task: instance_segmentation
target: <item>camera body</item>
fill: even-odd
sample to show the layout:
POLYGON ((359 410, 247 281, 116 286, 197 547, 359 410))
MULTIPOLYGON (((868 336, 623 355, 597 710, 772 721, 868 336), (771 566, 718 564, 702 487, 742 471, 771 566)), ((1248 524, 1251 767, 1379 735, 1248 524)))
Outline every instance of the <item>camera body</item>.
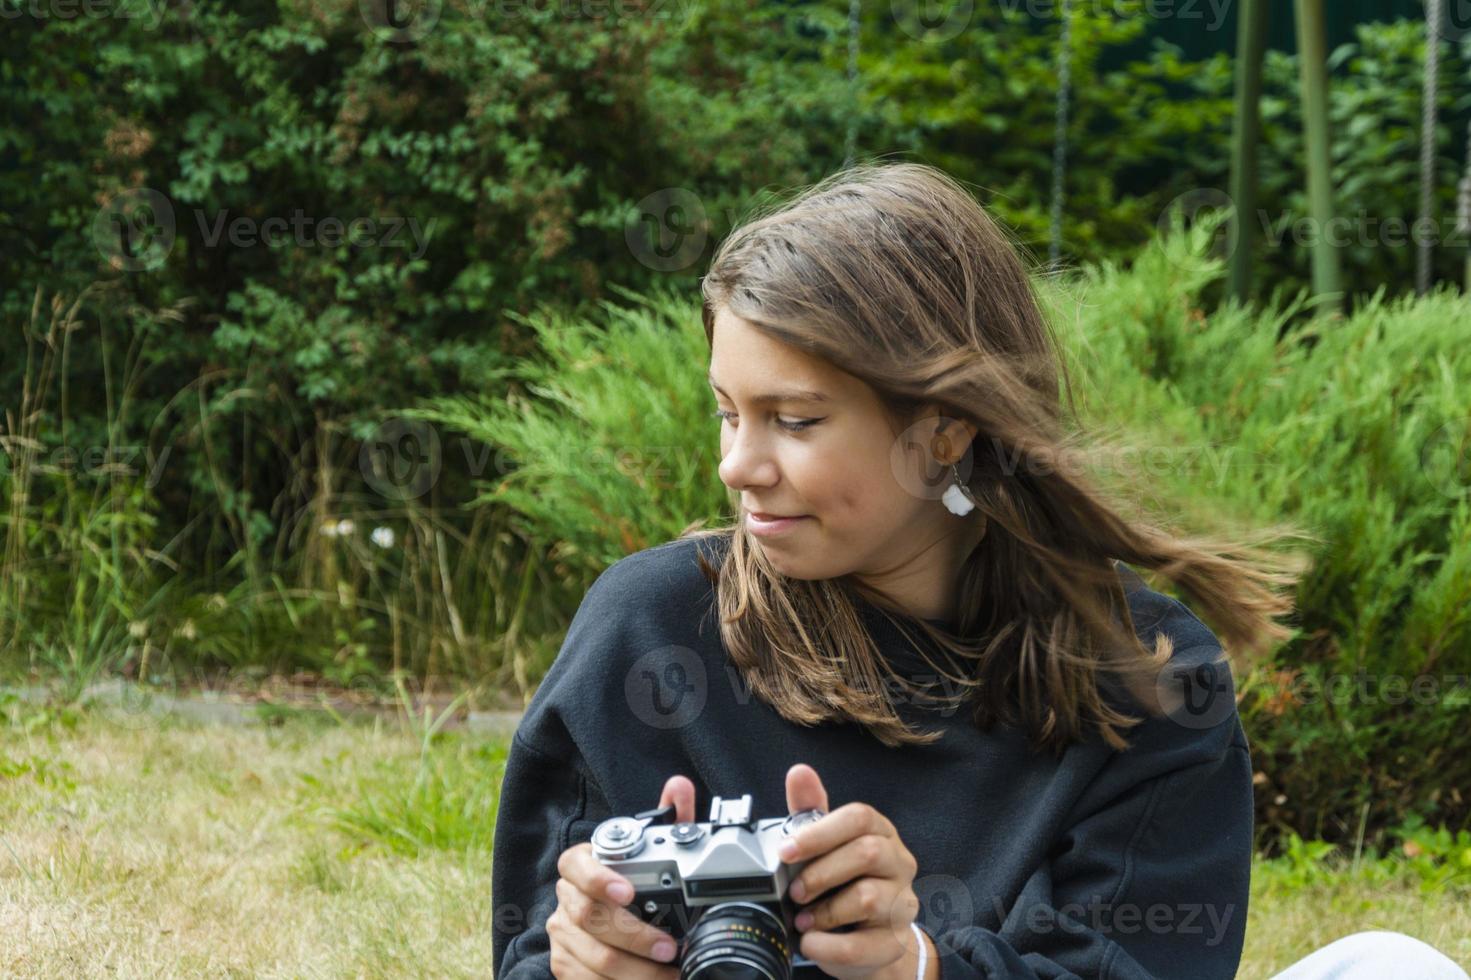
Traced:
POLYGON ((752 820, 750 794, 734 799, 714 797, 708 823, 655 823, 673 813, 669 806, 628 817, 614 817, 600 823, 590 839, 595 856, 630 882, 636 892, 628 909, 641 919, 669 933, 678 943, 681 980, 788 980, 794 967, 814 965, 797 951, 796 904, 788 895, 789 885, 808 862, 784 863, 776 852, 787 839, 825 814, 814 808, 783 817, 752 820))

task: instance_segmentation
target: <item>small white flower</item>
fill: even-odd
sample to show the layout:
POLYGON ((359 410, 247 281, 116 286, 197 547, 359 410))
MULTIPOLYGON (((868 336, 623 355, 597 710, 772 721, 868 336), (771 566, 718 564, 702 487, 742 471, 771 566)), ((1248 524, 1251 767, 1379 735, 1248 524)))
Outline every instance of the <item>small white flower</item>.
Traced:
POLYGON ((346 537, 352 533, 355 525, 351 519, 343 519, 329 521, 319 527, 319 534, 329 538, 346 537))
POLYGON ((391 548, 394 544, 395 536, 391 527, 381 526, 375 528, 371 534, 371 540, 377 546, 383 549, 391 548))
POLYGON ((128 626, 128 632, 132 637, 140 639, 146 636, 148 631, 148 625, 146 621, 131 621, 128 626))
POLYGON ((183 623, 175 629, 174 634, 184 639, 192 641, 197 638, 197 631, 194 622, 190 619, 185 619, 183 623))

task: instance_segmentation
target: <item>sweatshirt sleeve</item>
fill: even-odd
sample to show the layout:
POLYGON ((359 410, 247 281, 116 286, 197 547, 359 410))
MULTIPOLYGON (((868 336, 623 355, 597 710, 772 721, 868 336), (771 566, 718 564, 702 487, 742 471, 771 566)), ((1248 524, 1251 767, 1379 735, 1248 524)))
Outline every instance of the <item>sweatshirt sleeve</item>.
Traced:
POLYGON ((615 576, 606 570, 585 594, 556 658, 527 706, 509 748, 499 794, 492 849, 492 951, 494 976, 500 980, 545 980, 552 977, 546 922, 556 908, 557 863, 564 849, 589 840, 600 821, 611 815, 605 794, 592 773, 584 750, 569 720, 580 715, 599 720, 606 712, 602 692, 608 685, 599 670, 625 639, 618 607, 619 591, 608 584, 615 576))
MULTIPOLYGON (((1196 980, 1229 980, 1236 976, 1245 935, 1253 853, 1254 813, 1251 754, 1235 705, 1228 666, 1221 674, 1228 714, 1208 726, 1181 714, 1146 720, 1130 737, 1139 748, 1116 753, 1081 797, 1047 860, 1030 872, 1011 907, 996 909, 997 930, 959 921, 934 921, 923 911, 919 922, 935 940, 943 980, 1164 980, 1186 976, 1196 980)), ((1199 622, 1184 612, 1181 637, 1195 647, 1177 661, 1220 650, 1199 622)))
POLYGON ((503 780, 494 835, 492 866, 493 917, 493 974, 502 980, 544 980, 551 977, 549 936, 544 925, 556 908, 557 861, 564 849, 589 839, 599 820, 588 816, 599 795, 579 766, 536 749, 518 733, 512 740, 503 780))

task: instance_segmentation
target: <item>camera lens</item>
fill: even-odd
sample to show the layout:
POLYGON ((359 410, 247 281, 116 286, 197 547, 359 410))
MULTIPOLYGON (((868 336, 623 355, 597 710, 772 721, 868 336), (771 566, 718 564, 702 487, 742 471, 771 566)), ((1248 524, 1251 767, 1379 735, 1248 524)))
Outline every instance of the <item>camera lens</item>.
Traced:
POLYGON ((778 916, 764 905, 747 902, 729 902, 710 906, 689 933, 681 970, 681 980, 790 980, 792 955, 786 927, 778 916))

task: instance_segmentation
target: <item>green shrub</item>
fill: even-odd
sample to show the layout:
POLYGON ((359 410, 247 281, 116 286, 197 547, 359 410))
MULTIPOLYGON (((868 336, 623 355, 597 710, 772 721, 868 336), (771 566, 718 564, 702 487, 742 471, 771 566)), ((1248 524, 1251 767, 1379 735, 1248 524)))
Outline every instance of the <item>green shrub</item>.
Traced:
MULTIPOLYGON (((1137 458, 1101 451, 1089 471, 1139 513, 1193 530, 1289 520, 1323 540, 1298 595, 1297 637, 1240 680, 1241 708, 1261 776, 1259 826, 1268 839, 1288 830, 1331 841, 1351 838, 1363 814, 1374 842, 1405 813, 1463 822, 1468 802, 1460 788, 1470 784, 1471 643, 1471 473, 1463 469, 1471 434, 1471 313, 1464 298, 1449 293, 1387 301, 1380 294, 1350 319, 1317 318, 1301 330, 1283 331, 1302 299, 1255 314, 1232 304, 1211 315, 1200 309, 1200 293, 1223 278, 1222 262, 1202 255, 1212 229, 1205 225, 1152 245, 1127 268, 1111 262, 1039 283, 1073 369, 1083 421, 1104 434, 1123 433, 1150 450, 1137 458), (1429 677, 1435 691, 1418 700, 1394 695, 1392 677, 1429 677), (1366 693, 1347 696, 1329 678, 1356 678, 1361 671, 1375 683, 1366 693)), ((715 473, 717 436, 702 420, 707 411, 702 369, 708 359, 694 295, 651 296, 638 312, 609 306, 594 324, 550 317, 533 320, 546 359, 525 370, 527 392, 510 403, 449 399, 424 416, 506 448, 520 467, 481 498, 518 512, 521 531, 538 542, 557 542, 591 572, 624 554, 673 538, 688 522, 726 517, 729 503, 715 473), (688 464, 670 473, 660 449, 688 464)))
MULTIPOLYGON (((1471 756, 1466 752, 1471 705, 1471 475, 1465 464, 1471 443, 1471 314, 1466 298, 1444 289, 1425 298, 1386 300, 1382 288, 1349 318, 1318 317, 1297 331, 1283 328, 1302 299, 1253 314, 1231 303, 1212 314, 1199 309, 1199 293, 1224 274, 1220 262, 1196 257, 1178 237, 1148 248, 1127 272, 1108 262, 1078 279, 1072 317, 1059 317, 1088 381, 1088 416, 1126 427, 1176 451, 1145 471, 1122 467, 1112 482, 1180 504, 1192 524, 1220 516, 1243 522, 1289 519, 1324 541, 1298 593, 1299 635, 1242 683, 1242 709, 1260 771, 1260 824, 1269 833, 1288 828, 1331 840, 1351 837, 1366 804, 1371 834, 1408 812, 1464 822, 1470 802, 1459 789, 1471 783, 1471 756)), ((1201 228, 1193 241, 1202 251, 1211 229, 1201 228)))

